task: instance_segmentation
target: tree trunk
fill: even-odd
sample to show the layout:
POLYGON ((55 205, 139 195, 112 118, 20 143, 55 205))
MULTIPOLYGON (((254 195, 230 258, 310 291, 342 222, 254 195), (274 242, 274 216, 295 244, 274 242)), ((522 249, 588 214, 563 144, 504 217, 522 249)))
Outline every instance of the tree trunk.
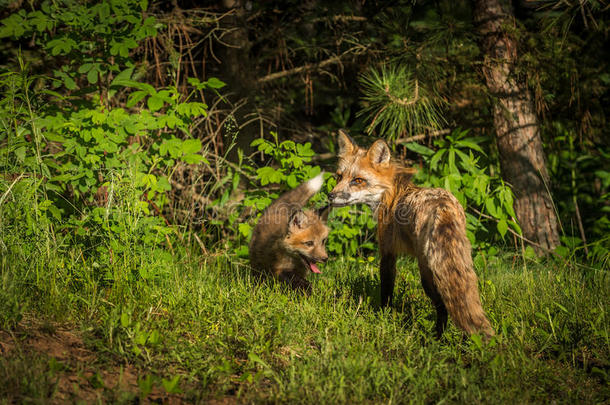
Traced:
POLYGON ((514 209, 525 238, 533 242, 532 246, 539 255, 555 248, 559 243, 557 220, 549 190, 549 179, 541 140, 538 120, 534 108, 532 96, 526 84, 517 79, 515 69, 517 58, 517 42, 506 29, 508 25, 514 26, 514 16, 509 7, 500 0, 474 0, 474 20, 482 37, 481 42, 485 58, 482 71, 488 88, 494 99, 493 115, 497 142, 503 179, 511 185, 515 196, 514 209))
POLYGON ((250 143, 259 136, 259 123, 243 125, 252 118, 252 112, 257 111, 252 100, 256 90, 255 67, 250 57, 250 50, 252 45, 248 37, 246 0, 222 0, 221 3, 225 11, 230 13, 222 19, 222 29, 226 30, 226 34, 222 36, 223 45, 218 52, 221 60, 220 71, 217 75, 226 83, 232 94, 225 96, 236 104, 242 104, 240 108, 233 112, 233 116, 239 129, 238 136, 234 139, 234 132, 224 133, 224 143, 227 148, 234 140, 235 144, 227 156, 230 161, 237 162, 239 154, 238 149, 243 150, 247 156, 251 153, 250 143))

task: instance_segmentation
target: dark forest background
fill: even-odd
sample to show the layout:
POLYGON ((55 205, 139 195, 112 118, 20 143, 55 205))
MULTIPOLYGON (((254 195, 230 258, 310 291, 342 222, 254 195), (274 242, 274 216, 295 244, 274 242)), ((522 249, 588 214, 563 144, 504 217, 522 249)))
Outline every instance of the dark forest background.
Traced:
MULTIPOLYGON (((2 13, 3 129, 0 141, 4 181, 42 179, 36 187, 43 195, 50 220, 71 227, 97 221, 94 208, 108 205, 109 184, 130 183, 135 197, 159 225, 177 225, 196 232, 202 244, 245 252, 240 239, 247 239, 257 214, 279 193, 321 170, 333 173, 337 129, 344 128, 363 146, 380 137, 387 139, 398 158, 419 168, 418 184, 449 188, 468 210, 470 240, 485 249, 500 245, 530 252, 608 260, 608 188, 610 183, 607 115, 610 83, 607 3, 598 1, 228 1, 211 2, 165 1, 93 2, 5 2, 2 13)), ((365 207, 338 210, 332 251, 355 253, 360 246, 372 249, 372 222, 361 218, 365 207)))

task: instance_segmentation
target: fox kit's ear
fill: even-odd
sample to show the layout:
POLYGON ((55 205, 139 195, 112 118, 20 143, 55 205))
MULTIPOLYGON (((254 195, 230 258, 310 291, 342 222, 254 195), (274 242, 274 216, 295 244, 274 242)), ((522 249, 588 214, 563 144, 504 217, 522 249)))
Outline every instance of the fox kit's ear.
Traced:
POLYGON ((294 232, 299 230, 303 228, 306 221, 306 216, 302 210, 298 210, 292 214, 289 220, 289 230, 290 232, 294 232))
POLYGON ((343 156, 352 153, 356 147, 355 143, 352 139, 347 133, 342 130, 338 130, 338 141, 339 151, 338 155, 343 156))
POLYGON ((318 215, 322 221, 326 222, 328 219, 329 214, 332 206, 328 205, 318 210, 318 215))
POLYGON ((372 145, 367 152, 367 155, 371 162, 374 164, 380 165, 388 163, 390 160, 391 154, 388 144, 383 140, 379 139, 372 145))

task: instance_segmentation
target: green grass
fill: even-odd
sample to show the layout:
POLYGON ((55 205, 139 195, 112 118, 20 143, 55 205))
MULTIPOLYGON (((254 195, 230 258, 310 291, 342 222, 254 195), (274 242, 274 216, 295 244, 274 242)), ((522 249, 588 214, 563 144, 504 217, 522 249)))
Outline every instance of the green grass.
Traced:
POLYGON ((168 395, 190 402, 218 401, 304 403, 411 403, 434 402, 466 403, 579 402, 595 403, 609 401, 610 320, 608 316, 610 293, 608 272, 580 266, 565 267, 551 261, 538 264, 494 258, 478 270, 484 306, 499 335, 486 347, 476 339, 464 338, 452 324, 441 341, 434 339, 434 312, 420 285, 415 263, 407 259, 400 262, 394 309, 379 310, 379 281, 375 263, 367 264, 336 257, 313 281, 312 295, 300 295, 270 281, 258 282, 251 277, 246 264, 226 255, 183 255, 157 262, 152 252, 133 251, 114 263, 99 263, 99 257, 68 248, 60 254, 42 249, 6 248, 0 260, 0 342, 14 346, 0 357, 0 385, 0 402, 46 402, 72 391, 71 401, 86 398, 109 402, 132 402, 137 396, 168 399, 168 395), (32 345, 44 338, 59 340, 68 331, 81 339, 89 360, 46 352, 32 345), (159 276, 142 279, 139 267, 147 266, 159 276), (111 383, 112 377, 127 379, 133 373, 131 384, 121 386, 111 383), (69 375, 80 376, 78 381, 64 384, 69 375))

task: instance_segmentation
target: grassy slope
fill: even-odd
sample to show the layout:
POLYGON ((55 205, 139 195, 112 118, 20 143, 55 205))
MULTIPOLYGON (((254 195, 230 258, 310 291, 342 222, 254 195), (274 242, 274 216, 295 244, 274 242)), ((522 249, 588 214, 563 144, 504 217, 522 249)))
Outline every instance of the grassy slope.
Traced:
POLYGON ((484 305, 499 336, 487 348, 465 338, 452 325, 441 342, 433 338, 434 312, 419 284, 416 265, 408 260, 401 261, 394 309, 378 311, 378 278, 375 264, 359 264, 342 259, 333 260, 314 281, 313 295, 302 297, 269 282, 261 284, 252 280, 245 266, 222 256, 185 258, 164 267, 164 275, 156 279, 134 281, 130 268, 162 266, 144 252, 108 267, 116 281, 114 285, 104 283, 94 262, 76 254, 32 254, 27 261, 7 255, 0 258, 0 310, 3 336, 16 347, 0 358, 0 379, 10 382, 0 387, 0 398, 20 401, 62 397, 58 376, 73 373, 88 376, 72 389, 93 390, 104 401, 131 400, 152 381, 153 393, 164 394, 171 378, 180 375, 177 387, 183 392, 173 398, 191 401, 220 400, 320 403, 335 402, 470 402, 501 403, 557 401, 561 403, 608 401, 610 283, 608 273, 598 270, 570 270, 554 264, 514 264, 496 258, 479 270, 484 305), (85 348, 96 360, 87 366, 100 370, 101 384, 84 371, 88 364, 48 354, 41 356, 26 345, 34 334, 52 334, 67 328, 83 339, 85 348), (112 369, 131 370, 141 384, 121 388, 103 380, 112 369))

